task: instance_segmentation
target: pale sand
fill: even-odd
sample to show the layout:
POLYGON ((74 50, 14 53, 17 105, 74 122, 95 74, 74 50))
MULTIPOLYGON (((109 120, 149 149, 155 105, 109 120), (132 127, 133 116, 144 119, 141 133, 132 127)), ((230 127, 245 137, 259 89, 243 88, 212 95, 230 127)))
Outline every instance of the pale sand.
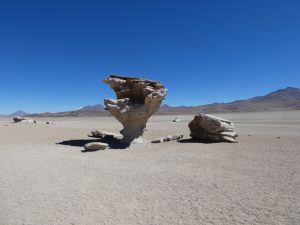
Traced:
MULTIPOLYGON (((234 122, 240 135, 238 144, 220 143, 209 144, 199 143, 190 143, 188 139, 182 143, 174 142, 158 144, 143 143, 135 145, 125 150, 108 149, 103 151, 81 153, 82 147, 76 147, 87 142, 87 133, 94 129, 117 132, 122 126, 113 118, 44 118, 43 121, 53 121, 55 125, 35 124, 11 124, 8 119, 0 119, 0 225, 37 225, 70 224, 82 225, 115 224, 127 225, 198 224, 300 224, 300 111, 292 112, 227 114, 221 116, 234 122), (72 139, 64 144, 55 144, 72 139)), ((182 132, 186 139, 190 138, 187 125, 193 116, 180 116, 181 122, 175 123, 169 122, 176 116, 154 116, 148 124, 148 130, 145 134, 145 139, 149 141, 158 137, 182 132)))

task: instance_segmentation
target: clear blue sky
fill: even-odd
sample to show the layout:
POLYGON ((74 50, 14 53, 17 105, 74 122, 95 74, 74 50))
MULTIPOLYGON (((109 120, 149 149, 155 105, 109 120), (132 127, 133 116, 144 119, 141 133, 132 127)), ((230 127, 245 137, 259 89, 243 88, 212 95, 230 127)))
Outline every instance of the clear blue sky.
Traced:
POLYGON ((226 102, 265 94, 271 91, 288 86, 300 87, 300 0, 218 0, 199 0, 195 1, 183 0, 148 0, 62 1, 0 0, 0 113, 8 113, 21 109, 29 112, 60 111, 75 109, 85 105, 102 103, 104 97, 114 97, 114 93, 101 81, 110 74, 132 75, 161 80, 170 90, 165 103, 173 105, 197 105, 215 102, 226 102))

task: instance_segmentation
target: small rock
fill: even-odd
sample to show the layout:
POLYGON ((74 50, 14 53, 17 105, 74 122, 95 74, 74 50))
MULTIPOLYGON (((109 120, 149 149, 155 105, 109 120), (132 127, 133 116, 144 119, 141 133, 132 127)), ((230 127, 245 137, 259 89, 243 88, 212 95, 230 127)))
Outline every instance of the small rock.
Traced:
POLYGON ((40 121, 34 120, 33 123, 38 124, 39 122, 40 121))
POLYGON ((169 136, 159 138, 152 141, 150 142, 153 143, 161 143, 169 141, 180 140, 183 136, 183 134, 179 134, 175 135, 167 135, 169 136))
POLYGON ((50 122, 46 122, 46 124, 51 125, 49 124, 53 124, 50 122))
POLYGON ((277 139, 280 139, 280 136, 278 136, 277 139))
POLYGON ((180 118, 176 117, 171 121, 174 122, 180 122, 181 121, 180 118))
POLYGON ((102 150, 106 149, 108 146, 108 144, 100 142, 90 142, 92 143, 88 143, 84 145, 84 149, 87 151, 91 151, 102 150))

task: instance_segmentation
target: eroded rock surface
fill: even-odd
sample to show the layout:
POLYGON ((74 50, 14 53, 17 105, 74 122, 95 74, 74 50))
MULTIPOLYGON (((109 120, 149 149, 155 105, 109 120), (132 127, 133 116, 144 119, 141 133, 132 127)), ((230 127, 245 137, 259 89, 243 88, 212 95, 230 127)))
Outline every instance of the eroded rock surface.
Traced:
POLYGON ((116 92, 117 100, 104 99, 104 103, 106 107, 106 110, 110 112, 117 120, 121 122, 124 128, 121 132, 123 136, 122 141, 126 143, 132 143, 135 139, 139 139, 143 134, 147 122, 151 115, 155 113, 159 108, 161 104, 167 93, 167 89, 158 81, 147 80, 142 78, 130 77, 111 75, 110 77, 104 80, 105 83, 110 85, 112 89, 116 92))
POLYGON ((179 139, 183 138, 183 134, 177 134, 175 135, 167 135, 169 136, 159 138, 152 141, 150 142, 153 143, 161 143, 170 141, 181 140, 179 139))
POLYGON ((123 137, 119 135, 112 132, 103 131, 95 130, 93 132, 92 130, 90 134, 88 134, 89 137, 100 138, 118 139, 120 139, 123 137))
POLYGON ((231 121, 227 120, 207 114, 201 114, 203 113, 196 115, 193 120, 189 123, 189 127, 191 132, 190 136, 193 138, 198 139, 206 139, 214 141, 216 141, 237 142, 236 138, 238 135, 235 131, 235 129, 234 125, 231 121))

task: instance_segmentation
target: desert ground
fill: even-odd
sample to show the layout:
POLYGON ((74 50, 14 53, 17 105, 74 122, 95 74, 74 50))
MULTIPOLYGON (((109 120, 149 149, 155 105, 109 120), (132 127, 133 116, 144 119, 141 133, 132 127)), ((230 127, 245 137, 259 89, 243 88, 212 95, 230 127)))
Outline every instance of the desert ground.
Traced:
POLYGON ((300 224, 300 111, 274 112, 221 114, 217 115, 233 121, 239 134, 238 143, 204 143, 192 141, 189 137, 188 123, 193 117, 192 115, 180 116, 181 122, 171 123, 174 116, 152 116, 148 124, 144 137, 147 142, 133 145, 123 150, 117 143, 110 143, 110 148, 102 151, 82 152, 84 144, 98 139, 86 137, 88 133, 95 129, 117 132, 121 129, 121 124, 112 117, 58 118, 42 118, 37 120, 54 122, 48 126, 44 123, 34 124, 11 123, 11 119, 0 119, 0 225, 50 225, 54 224, 87 225, 115 225, 120 224, 124 225, 205 224, 300 224), (159 137, 183 132, 184 140, 157 144, 150 144, 151 140, 159 137))

